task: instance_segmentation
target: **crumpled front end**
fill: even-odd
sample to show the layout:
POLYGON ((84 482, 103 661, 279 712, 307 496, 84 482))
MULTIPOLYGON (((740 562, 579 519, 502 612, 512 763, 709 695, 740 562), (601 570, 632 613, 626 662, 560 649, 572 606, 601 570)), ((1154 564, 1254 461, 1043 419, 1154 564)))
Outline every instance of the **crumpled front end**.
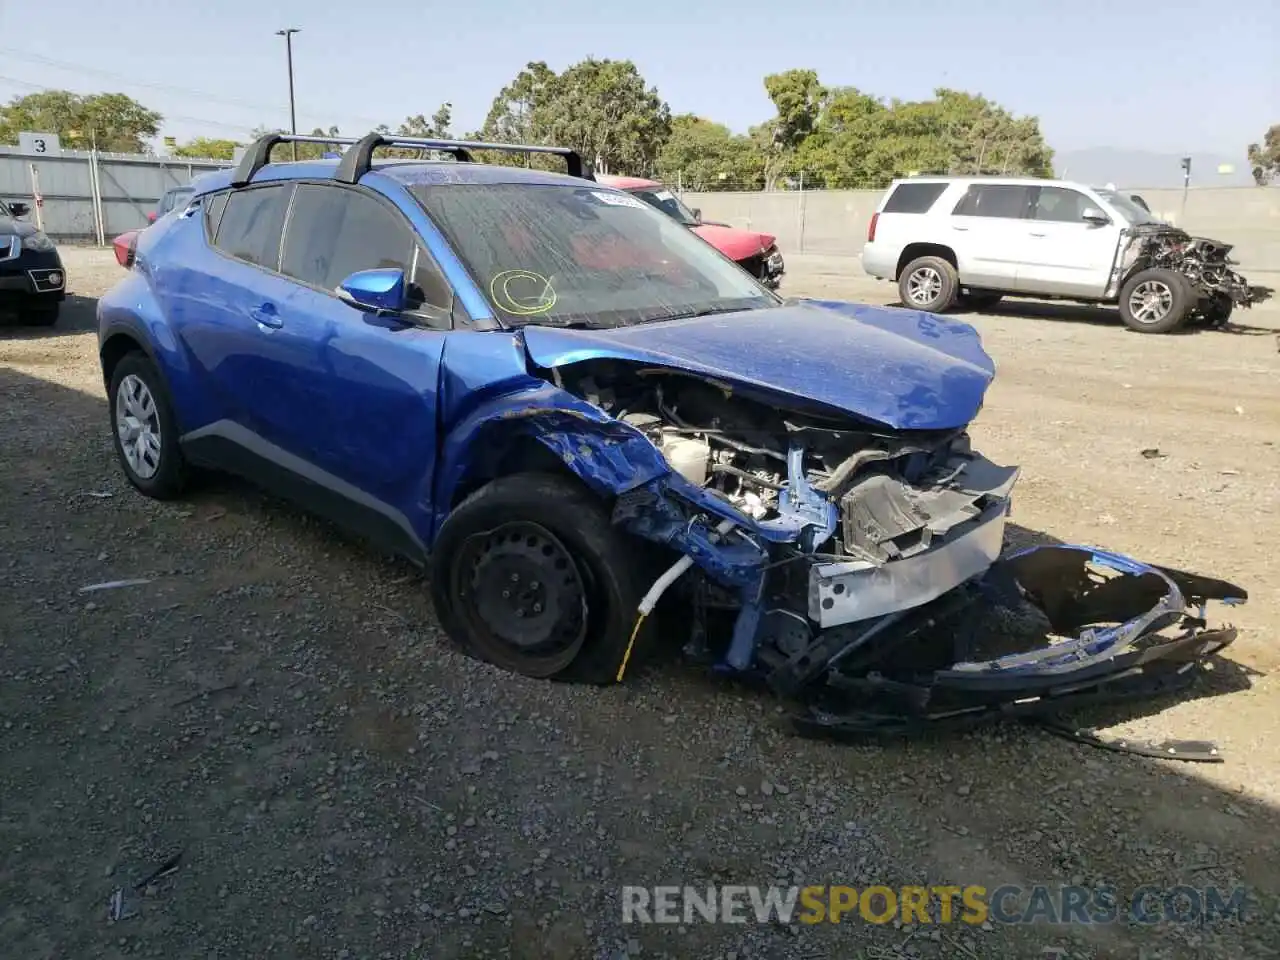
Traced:
POLYGON ((949 721, 1055 709, 1079 691, 1142 692, 1138 675, 1182 674, 1231 640, 1233 631, 1209 631, 1197 607, 1212 599, 1242 602, 1246 593, 1235 587, 1079 547, 1042 547, 1000 560, 1018 467, 997 465, 972 449, 966 430, 895 430, 846 415, 740 394, 733 386, 668 369, 601 359, 555 372, 563 386, 647 437, 671 466, 671 473, 638 484, 616 498, 614 522, 683 556, 641 606, 646 615, 671 583, 693 613, 687 652, 711 662, 722 672, 759 679, 799 708, 799 721, 806 730, 880 732, 949 721), (1038 604, 1041 610, 1016 639, 978 620, 1038 604), (991 657, 979 653, 997 638, 1009 648, 991 657))
POLYGON ((1108 295, 1113 297, 1129 276, 1141 269, 1162 268, 1174 270, 1184 276, 1199 299, 1209 301, 1218 300, 1246 308, 1269 298, 1273 291, 1269 288, 1250 284, 1242 275, 1231 268, 1238 263, 1230 257, 1232 245, 1206 238, 1193 236, 1175 227, 1163 224, 1145 224, 1128 228, 1123 235, 1108 295))

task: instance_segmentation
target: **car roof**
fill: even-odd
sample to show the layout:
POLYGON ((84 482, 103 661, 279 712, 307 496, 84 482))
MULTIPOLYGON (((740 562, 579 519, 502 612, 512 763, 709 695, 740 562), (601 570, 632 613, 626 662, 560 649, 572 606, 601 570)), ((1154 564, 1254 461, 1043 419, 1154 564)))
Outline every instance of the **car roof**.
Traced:
POLYGON ((916 183, 952 183, 968 185, 976 184, 1020 186, 1055 186, 1079 189, 1099 189, 1086 184, 1070 181, 1045 178, 998 176, 971 176, 923 175, 895 179, 891 185, 891 190, 899 184, 916 183))
MULTIPOLYGON (((374 163, 370 172, 387 177, 406 186, 437 184, 468 184, 581 185, 590 181, 564 174, 528 168, 449 160, 425 161, 384 160, 374 163)), ((272 162, 254 174, 252 183, 260 183, 306 179, 333 179, 340 161, 336 159, 272 162)), ((200 195, 219 190, 231 185, 236 172, 233 167, 203 176, 194 186, 200 195)))
POLYGON ((644 178, 612 175, 597 175, 597 180, 602 184, 624 190, 662 187, 660 182, 644 178))

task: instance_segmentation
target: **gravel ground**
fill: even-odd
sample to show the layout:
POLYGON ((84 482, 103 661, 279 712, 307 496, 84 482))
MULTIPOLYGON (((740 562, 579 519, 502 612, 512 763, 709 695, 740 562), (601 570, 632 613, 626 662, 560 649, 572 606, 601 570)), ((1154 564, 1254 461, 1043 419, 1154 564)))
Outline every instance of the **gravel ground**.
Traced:
MULTIPOLYGON (((136 956, 223 958, 625 957, 1033 958, 1054 944, 1068 957, 1272 957, 1280 940, 1278 841, 1277 556, 1261 534, 1276 530, 1280 465, 1276 338, 1280 312, 1270 305, 1243 315, 1240 331, 1153 338, 1127 333, 1109 311, 1031 304, 974 319, 1001 369, 973 437, 990 457, 1024 465, 1014 517, 1024 533, 1099 544, 1242 582, 1255 596, 1237 615, 1243 636, 1189 701, 1089 719, 1144 737, 1212 737, 1228 753, 1225 765, 1195 768, 1103 753, 1017 726, 891 745, 840 746, 789 737, 771 700, 709 681, 679 663, 657 663, 619 688, 599 691, 523 680, 457 656, 442 640, 420 575, 233 481, 213 481, 180 505, 151 503, 129 490, 112 456, 92 325, 93 300, 119 275, 108 251, 66 250, 73 297, 57 330, 0 332, 2 590, 0 594, 0 954, 22 959, 136 956), (620 885, 733 883, 979 884, 1249 885, 1261 904, 1246 923, 1073 926, 714 925, 623 926, 620 885), (136 881, 181 849, 179 870, 129 893, 136 881), (80 595, 83 584, 144 577, 152 583, 80 595), (108 922, 108 899, 123 887, 128 919, 108 922)), ((787 292, 890 302, 893 292, 840 261, 793 257, 787 292)))

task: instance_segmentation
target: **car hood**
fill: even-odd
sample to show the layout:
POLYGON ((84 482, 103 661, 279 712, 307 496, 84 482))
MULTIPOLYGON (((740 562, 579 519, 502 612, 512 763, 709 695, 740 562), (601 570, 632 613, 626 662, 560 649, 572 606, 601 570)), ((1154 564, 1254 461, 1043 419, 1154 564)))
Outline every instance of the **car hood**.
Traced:
POLYGON ((773 235, 715 224, 703 223, 691 228, 694 232, 730 258, 736 261, 758 254, 772 246, 776 239, 773 235))
POLYGON ((39 232, 33 224, 9 217, 0 217, 0 235, 7 236, 17 235, 23 237, 39 232))
POLYGON ((553 368, 592 359, 616 359, 661 366, 819 404, 892 429, 940 430, 964 426, 977 415, 995 369, 972 326, 923 312, 828 301, 792 301, 778 307, 601 330, 527 326, 521 330, 530 359, 541 368, 553 368))

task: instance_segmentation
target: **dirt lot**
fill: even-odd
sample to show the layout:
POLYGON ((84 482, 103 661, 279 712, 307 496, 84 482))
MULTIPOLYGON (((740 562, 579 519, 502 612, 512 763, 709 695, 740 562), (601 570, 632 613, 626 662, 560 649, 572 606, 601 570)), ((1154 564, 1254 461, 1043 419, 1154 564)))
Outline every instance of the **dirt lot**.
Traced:
MULTIPOLYGON (((973 438, 990 457, 1024 465, 1014 519, 1027 532, 1102 545, 1241 582, 1254 597, 1237 615, 1243 636, 1193 700, 1125 718, 1121 729, 1143 736, 1215 738, 1227 763, 1194 768, 1090 750, 1020 726, 897 745, 842 746, 798 740, 784 733, 769 699, 717 685, 678 663, 659 665, 606 692, 526 681, 458 657, 441 640, 420 575, 233 481, 211 483, 182 505, 158 505, 131 493, 113 459, 91 325, 94 299, 118 276, 109 252, 66 251, 73 298, 55 332, 1 331, 0 614, 0 953, 14 958, 497 957, 1030 958, 1057 944, 1071 957, 1272 957, 1280 940, 1280 770, 1277 627, 1280 400, 1275 306, 1244 313, 1239 331, 1150 338, 1129 333, 1106 311, 1024 304, 975 319, 1000 370, 973 438), (849 920, 838 926, 622 926, 619 885, 731 883, 1069 884, 1248 886, 1262 903, 1246 923, 898 929, 849 920), (133 917, 108 923, 108 900, 180 850, 180 869, 125 898, 133 917), (148 577, 150 584, 81 594, 83 584, 148 577)), ((891 288, 849 278, 847 262, 793 262, 787 291, 888 302, 891 288)))

